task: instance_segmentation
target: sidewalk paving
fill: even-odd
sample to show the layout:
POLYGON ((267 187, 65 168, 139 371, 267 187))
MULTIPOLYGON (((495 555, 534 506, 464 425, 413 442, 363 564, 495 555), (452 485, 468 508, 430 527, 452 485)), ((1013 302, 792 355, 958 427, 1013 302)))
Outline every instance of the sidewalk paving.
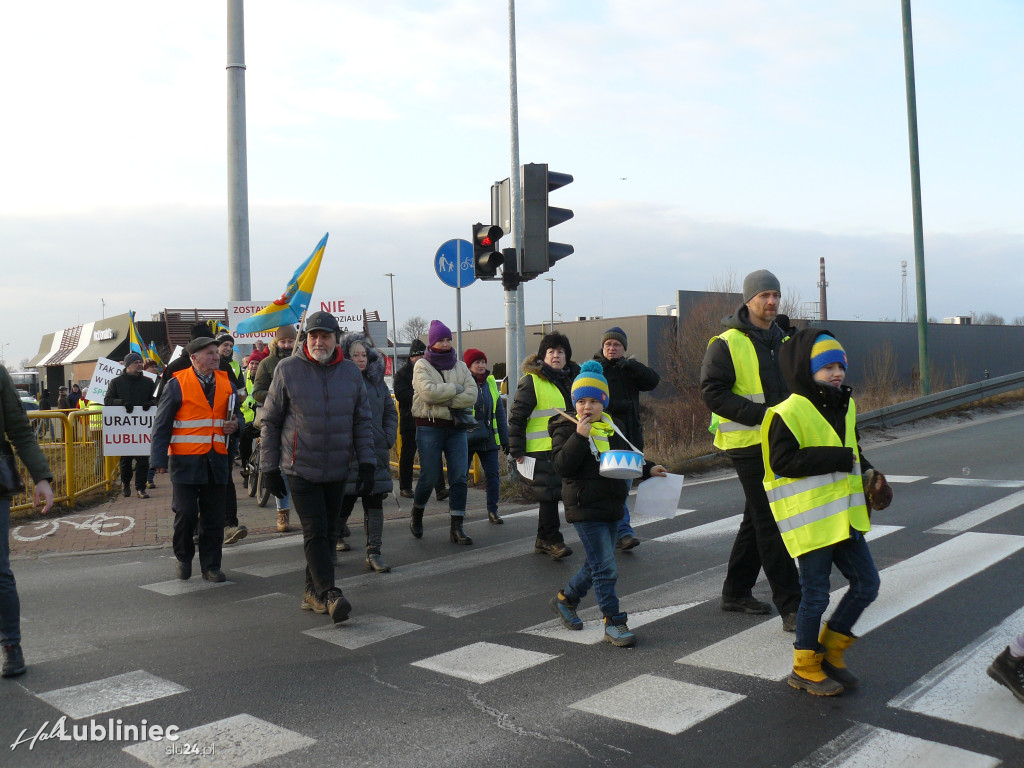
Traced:
MULTIPOLYGON (((173 516, 171 508, 171 485, 166 475, 156 477, 157 488, 148 490, 151 498, 125 497, 119 492, 108 502, 99 504, 84 512, 62 515, 61 508, 44 516, 33 513, 32 517, 11 522, 10 547, 12 559, 56 553, 78 553, 138 547, 171 547, 173 516)), ((248 537, 302 535, 299 520, 293 508, 290 522, 292 530, 284 535, 277 531, 277 512, 273 496, 262 509, 248 494, 236 470, 234 480, 238 502, 238 521, 248 529, 248 537)), ((412 504, 411 499, 397 497, 397 490, 383 501, 385 520, 408 518, 412 504)), ((467 517, 474 520, 486 516, 485 492, 482 484, 480 488, 469 487, 467 495, 467 517)), ((448 501, 438 502, 433 493, 426 509, 426 516, 448 514, 448 501)), ((349 522, 350 528, 361 528, 363 517, 358 501, 349 522)), ((529 506, 503 503, 500 511, 512 513, 529 506)))

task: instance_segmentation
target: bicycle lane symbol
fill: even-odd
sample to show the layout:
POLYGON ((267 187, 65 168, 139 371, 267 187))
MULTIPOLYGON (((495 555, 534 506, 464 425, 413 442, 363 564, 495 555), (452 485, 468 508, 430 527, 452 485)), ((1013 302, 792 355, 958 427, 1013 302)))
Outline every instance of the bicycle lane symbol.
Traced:
POLYGON ((136 522, 134 518, 122 515, 107 515, 101 512, 91 515, 79 515, 40 521, 34 524, 17 526, 11 530, 11 535, 14 539, 25 542, 37 541, 57 533, 62 523, 66 523, 77 530, 88 530, 100 536, 119 536, 129 532, 134 528, 136 522), (75 518, 79 518, 82 522, 76 522, 75 518))

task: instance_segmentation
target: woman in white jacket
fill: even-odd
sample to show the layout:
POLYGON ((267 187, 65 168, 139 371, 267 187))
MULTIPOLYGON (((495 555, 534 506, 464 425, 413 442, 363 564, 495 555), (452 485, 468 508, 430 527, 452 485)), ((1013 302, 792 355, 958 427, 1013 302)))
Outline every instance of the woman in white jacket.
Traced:
POLYGON ((465 533, 462 526, 466 509, 468 452, 466 432, 454 424, 449 408, 474 408, 477 396, 477 386, 469 370, 453 348, 451 331, 440 321, 434 319, 430 324, 426 354, 415 365, 413 373, 413 397, 412 412, 416 425, 416 439, 421 469, 414 495, 410 529, 414 537, 422 538, 424 509, 442 471, 442 454, 448 467, 450 522, 450 541, 467 546, 473 542, 465 533))

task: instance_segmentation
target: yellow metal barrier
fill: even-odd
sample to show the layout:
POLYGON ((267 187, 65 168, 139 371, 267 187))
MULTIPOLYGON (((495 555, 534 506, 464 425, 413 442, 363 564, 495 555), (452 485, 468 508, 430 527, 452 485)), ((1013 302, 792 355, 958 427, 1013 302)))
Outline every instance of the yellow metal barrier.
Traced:
MULTIPOLYGON (((35 430, 39 444, 48 462, 54 478, 51 483, 55 502, 73 506, 78 496, 97 489, 110 490, 112 473, 116 467, 116 459, 104 459, 102 454, 101 419, 97 419, 100 410, 50 410, 46 411, 30 411, 27 415, 35 430)), ((18 466, 27 490, 12 499, 11 510, 16 511, 32 508, 34 500, 34 483, 20 460, 18 466)))

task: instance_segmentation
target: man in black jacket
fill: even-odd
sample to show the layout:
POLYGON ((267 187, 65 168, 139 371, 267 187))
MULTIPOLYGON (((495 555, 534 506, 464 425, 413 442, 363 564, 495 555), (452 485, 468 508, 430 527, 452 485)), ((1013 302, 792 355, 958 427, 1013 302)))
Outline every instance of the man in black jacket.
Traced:
POLYGON ((771 587, 774 602, 782 617, 785 631, 794 631, 801 594, 798 572, 782 541, 763 486, 764 469, 761 448, 761 423, 767 408, 785 400, 789 393, 778 362, 778 354, 789 327, 788 317, 777 314, 781 297, 779 281, 770 271, 759 270, 746 276, 743 283, 744 304, 732 315, 722 320, 726 330, 711 340, 702 363, 700 387, 703 399, 712 412, 716 434, 714 446, 726 451, 733 463, 745 495, 744 515, 731 553, 721 599, 722 610, 759 614, 771 613, 770 605, 753 597, 751 591, 762 567, 771 587))
MULTIPOLYGON (((630 443, 642 452, 644 447, 643 431, 640 416, 639 393, 654 390, 660 382, 660 374, 631 356, 627 356, 627 336, 620 327, 616 326, 606 331, 602 338, 602 349, 593 358, 602 364, 603 373, 609 384, 610 398, 608 413, 630 443)), ((641 544, 630 525, 630 512, 626 504, 623 517, 619 522, 617 530, 617 548, 626 551, 641 544)))
MULTIPOLYGON (((148 411, 156 402, 154 394, 157 383, 143 374, 143 359, 140 354, 132 352, 123 359, 124 371, 109 383, 104 399, 104 406, 123 406, 129 414, 139 405, 144 411, 148 411)), ((149 456, 121 456, 119 462, 123 494, 126 498, 131 495, 131 486, 134 461, 135 484, 136 492, 139 498, 149 498, 146 488, 149 465, 149 456)))
MULTIPOLYGON (((412 476, 416 451, 416 426, 411 410, 414 393, 412 381, 415 364, 426 352, 426 344, 418 338, 411 341, 408 360, 395 374, 393 382, 393 389, 399 408, 399 428, 401 448, 399 460, 399 478, 400 496, 407 498, 413 498, 412 476)), ((448 493, 443 472, 435 488, 438 501, 442 501, 448 498, 448 493)))

